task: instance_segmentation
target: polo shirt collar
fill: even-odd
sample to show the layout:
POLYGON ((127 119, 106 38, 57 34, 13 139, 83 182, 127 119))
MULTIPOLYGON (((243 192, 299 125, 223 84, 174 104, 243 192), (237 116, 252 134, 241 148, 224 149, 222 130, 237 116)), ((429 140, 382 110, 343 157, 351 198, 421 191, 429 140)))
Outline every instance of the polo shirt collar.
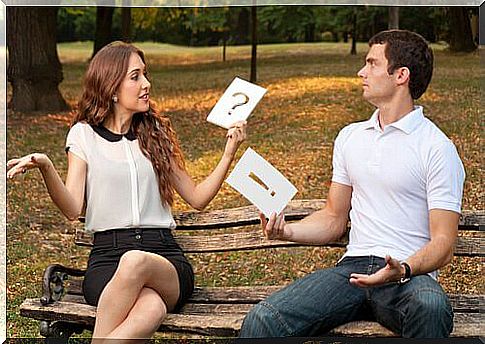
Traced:
POLYGON ((114 133, 105 127, 101 125, 91 125, 92 129, 99 135, 103 138, 110 142, 116 142, 120 141, 124 137, 131 141, 136 140, 136 136, 132 130, 131 127, 128 132, 124 134, 120 134, 114 133))
MULTIPOLYGON (((414 106, 414 110, 410 112, 404 116, 399 120, 388 125, 391 126, 402 131, 407 134, 411 133, 422 123, 424 119, 423 110, 423 106, 414 106)), ((364 122, 364 129, 371 129, 371 128, 381 131, 378 118, 379 109, 376 109, 370 119, 364 122)))
POLYGON ((369 120, 368 120, 363 123, 364 125, 364 129, 375 129, 379 131, 381 130, 380 127, 378 119, 378 109, 376 109, 369 120))

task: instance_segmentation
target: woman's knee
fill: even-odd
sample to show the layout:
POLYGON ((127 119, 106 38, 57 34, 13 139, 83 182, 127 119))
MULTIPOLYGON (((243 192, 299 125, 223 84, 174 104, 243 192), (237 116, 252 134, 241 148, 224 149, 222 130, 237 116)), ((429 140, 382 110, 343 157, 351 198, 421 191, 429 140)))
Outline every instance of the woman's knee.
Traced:
POLYGON ((132 250, 125 253, 121 256, 119 264, 115 275, 117 278, 121 278, 125 280, 140 281, 140 276, 143 276, 146 272, 147 262, 148 258, 146 253, 142 251, 136 250, 132 250))

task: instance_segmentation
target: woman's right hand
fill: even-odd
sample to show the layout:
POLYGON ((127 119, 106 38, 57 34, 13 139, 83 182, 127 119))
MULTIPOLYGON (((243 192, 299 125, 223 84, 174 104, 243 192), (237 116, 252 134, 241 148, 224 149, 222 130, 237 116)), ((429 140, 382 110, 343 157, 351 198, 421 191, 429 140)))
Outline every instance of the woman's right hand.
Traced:
POLYGON ((17 174, 23 174, 27 171, 34 168, 45 169, 49 166, 50 161, 47 155, 39 153, 33 153, 22 157, 9 160, 7 163, 7 178, 10 179, 14 178, 17 174))

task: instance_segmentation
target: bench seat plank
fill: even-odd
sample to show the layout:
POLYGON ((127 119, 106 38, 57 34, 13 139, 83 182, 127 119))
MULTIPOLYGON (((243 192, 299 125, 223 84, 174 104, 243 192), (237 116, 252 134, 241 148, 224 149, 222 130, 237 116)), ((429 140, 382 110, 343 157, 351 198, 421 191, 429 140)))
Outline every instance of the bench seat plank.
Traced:
MULTIPOLYGON (((256 304, 278 290, 282 289, 286 285, 279 285, 275 286, 248 286, 226 287, 196 287, 192 295, 189 300, 189 303, 202 304, 256 304)), ((481 312, 485 313, 485 294, 478 295, 468 294, 448 294, 450 302, 455 312, 481 312)), ((69 289, 69 295, 66 295, 66 300, 74 300, 77 302, 85 303, 81 290, 80 280, 72 280, 69 289)))
MULTIPOLYGON (((238 307, 231 305, 195 305, 185 309, 181 314, 169 314, 158 331, 189 332, 214 336, 236 336, 244 318, 244 314, 249 305, 238 307), (235 307, 235 312, 230 313, 230 307, 235 307), (199 311, 195 311, 195 306, 200 307, 199 311), (203 308, 207 312, 201 311, 203 308)), ((26 299, 20 307, 20 315, 40 320, 71 322, 83 325, 90 329, 94 324, 96 311, 95 307, 84 304, 62 301, 46 306, 42 306, 38 299, 26 299)), ((466 337, 484 335, 485 313, 455 313, 454 328, 452 336, 466 337)), ((391 332, 375 322, 361 321, 343 325, 331 331, 333 335, 383 336, 396 336, 391 332)))

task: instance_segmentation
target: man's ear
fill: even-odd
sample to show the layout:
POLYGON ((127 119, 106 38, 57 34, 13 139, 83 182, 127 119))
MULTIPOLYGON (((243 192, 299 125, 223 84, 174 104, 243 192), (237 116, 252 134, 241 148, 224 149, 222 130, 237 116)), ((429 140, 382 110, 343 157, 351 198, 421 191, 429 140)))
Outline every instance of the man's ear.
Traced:
POLYGON ((410 81, 410 72, 408 68, 409 67, 399 67, 401 68, 397 68, 394 72, 393 75, 395 75, 395 78, 398 85, 402 85, 410 81))

